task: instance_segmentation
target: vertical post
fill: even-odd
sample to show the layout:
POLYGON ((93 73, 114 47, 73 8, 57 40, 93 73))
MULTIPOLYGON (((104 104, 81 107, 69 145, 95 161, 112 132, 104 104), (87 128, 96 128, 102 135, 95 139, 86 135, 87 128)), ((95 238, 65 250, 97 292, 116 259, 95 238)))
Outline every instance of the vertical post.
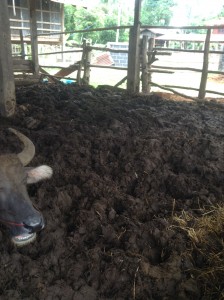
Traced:
POLYGON ((8 0, 2 0, 0 10, 0 38, 1 42, 0 51, 0 112, 2 116, 8 117, 13 115, 15 111, 16 102, 15 91, 15 86, 13 70, 13 65, 11 45, 10 25, 8 11, 8 0))
POLYGON ((38 43, 37 30, 37 26, 36 7, 36 1, 34 0, 29 0, 30 6, 30 25, 31 41, 31 45, 32 59, 34 67, 34 74, 37 75, 38 75, 39 71, 39 67, 38 52, 38 43))
POLYGON ((204 49, 203 66, 202 72, 200 85, 198 97, 200 99, 204 99, 206 94, 206 87, 208 74, 209 56, 210 41, 211 35, 211 29, 208 29, 207 31, 205 43, 204 49))
POLYGON ((85 48, 84 66, 83 83, 85 84, 89 84, 90 76, 90 70, 91 54, 91 49, 89 48, 90 44, 88 42, 85 48))
POLYGON ((140 70, 140 64, 139 66, 140 60, 140 51, 139 47, 140 35, 140 18, 141 4, 141 0, 135 0, 135 8, 134 25, 130 30, 129 39, 129 43, 128 64, 127 85, 127 89, 131 92, 138 92, 139 90, 139 84, 140 80, 139 76, 140 70))
POLYGON ((79 86, 81 83, 81 73, 83 65, 84 60, 86 56, 86 41, 84 38, 83 43, 83 50, 81 59, 79 63, 79 67, 77 73, 77 82, 79 86))
POLYGON ((149 80, 148 73, 148 56, 147 52, 148 48, 148 37, 147 35, 143 35, 142 46, 142 92, 145 93, 149 93, 149 85, 148 78, 149 80))
MULTIPOLYGON (((155 46, 155 38, 151 38, 149 39, 148 48, 148 53, 149 51, 148 58, 148 70, 152 69, 151 68, 151 65, 155 59, 154 57, 153 59, 153 53, 152 55, 153 49, 155 46)), ((148 89, 149 93, 151 89, 151 84, 152 74, 151 72, 148 72, 148 89)))
MULTIPOLYGON (((121 6, 121 2, 119 0, 118 5, 118 13, 117 22, 117 26, 120 26, 121 24, 121 14, 122 10, 121 6)), ((119 42, 119 35, 120 31, 121 30, 117 29, 116 34, 116 42, 119 42)))
MULTIPOLYGON (((60 4, 61 16, 61 31, 64 31, 64 5, 60 4)), ((61 33, 60 38, 62 49, 61 51, 63 52, 64 51, 65 41, 65 36, 66 35, 62 34, 61 33)), ((64 53, 61 53, 61 59, 63 63, 64 61, 64 53)))
POLYGON ((24 59, 25 59, 25 53, 26 55, 25 50, 25 48, 23 36, 23 31, 21 28, 20 32, 20 36, 21 46, 21 58, 24 59))

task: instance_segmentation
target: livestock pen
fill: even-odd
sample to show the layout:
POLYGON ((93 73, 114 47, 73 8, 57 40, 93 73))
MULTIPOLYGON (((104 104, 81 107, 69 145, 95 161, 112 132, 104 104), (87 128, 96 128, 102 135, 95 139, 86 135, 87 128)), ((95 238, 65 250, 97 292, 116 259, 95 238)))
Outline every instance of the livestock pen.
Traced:
MULTIPOLYGON (((222 299, 224 287, 223 280, 224 273, 223 244, 224 216, 223 202, 224 188, 223 184, 224 172, 224 112, 223 99, 214 98, 207 102, 207 93, 202 100, 197 97, 200 91, 208 91, 201 70, 221 72, 212 76, 222 76, 222 70, 218 70, 216 60, 207 68, 205 48, 181 43, 177 50, 179 41, 164 42, 157 38, 154 47, 152 37, 143 37, 141 52, 138 44, 132 43, 137 49, 124 49, 124 55, 129 54, 127 69, 121 70, 111 65, 109 70, 128 73, 115 78, 116 87, 109 85, 91 86, 95 70, 108 70, 98 65, 102 58, 111 63, 110 49, 105 52, 102 46, 85 43, 74 49, 58 49, 52 54, 47 50, 36 54, 34 61, 25 53, 20 65, 16 64, 17 85, 15 90, 16 106, 15 113, 8 118, 0 116, 0 153, 17 153, 20 143, 7 129, 14 128, 25 135, 35 146, 36 155, 33 159, 33 165, 47 164, 53 171, 52 179, 28 187, 27 191, 31 202, 43 215, 46 227, 37 233, 35 241, 21 248, 13 244, 7 228, 0 224, 0 296, 1 300, 55 300, 104 300, 115 299, 119 300, 172 299, 222 299), (185 87, 197 88, 193 99, 171 94, 153 92, 154 75, 169 77, 180 71, 199 74, 198 87, 192 86, 188 76, 185 87), (193 49, 201 52, 191 55, 186 66, 180 66, 181 55, 193 49), (71 52, 72 65, 57 69, 62 55, 66 57, 71 52), (21 77, 23 69, 30 70, 32 80, 21 77), (118 88, 127 75, 127 89, 118 88), (59 59, 54 66, 49 58, 55 56, 59 59), (73 84, 63 84, 62 79, 71 80, 73 84), (42 62, 45 53, 50 65, 42 62), (163 64, 172 61, 171 66, 163 64), (196 65, 200 56, 200 65, 196 65), (132 64, 131 74, 128 68, 132 64), (195 65, 189 66, 190 60, 195 65)), ((2 214, 13 214, 4 204, 5 195, 11 196, 1 176, 0 202, 2 214)), ((11 64, 5 59, 2 63, 5 67, 4 80, 9 79, 6 75, 11 64)), ((135 30, 127 28, 130 32, 130 41, 136 39, 135 30)), ((223 51, 214 46, 211 33, 212 44, 208 51, 223 51)), ((32 41, 33 47, 39 51, 38 40, 32 41)), ((209 34, 205 34, 201 44, 209 40, 209 34)), ((40 176, 40 168, 33 174, 40 176)), ((212 58, 218 53, 209 53, 212 58)), ((17 211, 13 216, 18 221, 17 211)), ((171 82, 172 87, 178 83, 171 82)), ((6 108, 9 103, 4 101, 6 108)))
MULTIPOLYGON (((183 95, 180 91, 180 89, 188 91, 198 91, 198 99, 204 99, 206 95, 210 94, 224 96, 224 91, 222 91, 221 85, 214 86, 214 90, 207 88, 208 77, 213 75, 222 77, 224 73, 221 67, 224 53, 223 48, 223 35, 212 34, 212 30, 216 28, 223 28, 224 26, 207 26, 157 27, 157 29, 166 29, 167 31, 180 30, 184 31, 189 30, 196 30, 200 29, 205 31, 205 34, 199 34, 193 38, 186 34, 179 37, 176 35, 173 40, 177 39, 180 42, 186 42, 186 35, 188 43, 200 43, 200 49, 184 49, 179 47, 173 48, 155 46, 155 38, 150 38, 146 35, 140 36, 141 29, 147 28, 154 29, 156 27, 149 26, 144 26, 137 28, 138 36, 138 42, 137 40, 138 50, 137 55, 131 52, 136 44, 135 38, 134 27, 126 26, 68 32, 71 33, 87 33, 91 31, 115 30, 126 29, 130 30, 129 46, 125 49, 117 49, 110 47, 90 45, 85 41, 76 48, 63 51, 45 52, 39 53, 40 60, 45 62, 45 64, 39 64, 43 72, 43 69, 46 76, 46 70, 55 68, 61 70, 55 74, 55 78, 59 78, 77 71, 76 78, 73 77, 78 84, 91 82, 90 76, 91 70, 95 68, 126 71, 127 75, 114 85, 118 86, 127 80, 127 88, 131 91, 132 89, 146 93, 150 91, 153 86, 183 95), (111 62, 107 63, 107 59, 101 60, 101 63, 94 63, 94 58, 96 51, 98 54, 105 52, 110 56, 116 53, 127 55, 127 67, 117 65, 115 67, 111 62), (196 81, 198 86, 171 84, 162 84, 152 81, 152 74, 165 74, 169 82, 173 81, 177 81, 177 77, 185 78, 197 77, 196 81), (57 54, 65 55, 69 53, 73 54, 73 65, 66 67, 59 64, 51 65, 46 64, 47 59, 51 56, 56 57, 57 54), (133 84, 133 74, 135 74, 135 79, 133 84), (40 58, 45 56, 45 60, 40 58), (175 78, 176 73, 178 74, 175 78)), ((165 37, 160 37, 161 40, 165 40, 165 37)), ((60 34, 67 34, 64 31, 60 34)))

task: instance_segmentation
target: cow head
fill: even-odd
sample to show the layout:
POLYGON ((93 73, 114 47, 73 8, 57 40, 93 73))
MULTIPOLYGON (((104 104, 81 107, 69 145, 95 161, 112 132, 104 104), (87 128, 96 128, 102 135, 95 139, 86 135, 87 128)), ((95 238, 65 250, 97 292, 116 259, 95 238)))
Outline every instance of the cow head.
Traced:
POLYGON ((25 167, 33 158, 35 154, 35 147, 31 141, 24 135, 14 129, 9 128, 9 130, 15 134, 24 144, 24 148, 22 152, 18 154, 12 154, 0 155, 0 221, 8 227, 9 227, 13 243, 19 246, 25 245, 33 241, 36 236, 36 232, 44 228, 44 220, 41 212, 34 207, 28 195, 26 185, 28 184, 37 182, 44 179, 50 178, 52 175, 52 169, 47 166, 40 166, 35 168, 25 167))

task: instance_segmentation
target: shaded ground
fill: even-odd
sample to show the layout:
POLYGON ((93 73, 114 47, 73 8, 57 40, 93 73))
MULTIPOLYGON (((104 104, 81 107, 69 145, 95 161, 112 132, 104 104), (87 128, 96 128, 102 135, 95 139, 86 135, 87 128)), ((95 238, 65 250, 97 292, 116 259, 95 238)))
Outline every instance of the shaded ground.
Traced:
MULTIPOLYGON (((127 299, 212 299, 206 294, 203 284, 190 270, 202 268, 205 263, 197 254, 193 256, 188 255, 190 245, 187 236, 173 225, 173 217, 185 212, 200 217, 202 207, 214 205, 223 201, 224 177, 224 104, 210 102, 205 104, 182 101, 174 101, 158 95, 144 96, 137 95, 131 96, 119 90, 113 91, 108 88, 95 89, 56 85, 43 85, 17 89, 18 107, 16 116, 9 120, 1 118, 0 143, 1 153, 9 151, 18 151, 19 144, 15 137, 7 132, 6 127, 11 126, 20 130, 33 140, 36 147, 36 155, 31 165, 46 164, 51 165, 55 173, 51 180, 29 187, 29 193, 33 201, 42 211, 47 222, 46 228, 39 234, 36 242, 24 248, 16 249, 10 242, 5 228, 1 227, 0 238, 1 263, 0 276, 0 289, 1 299, 86 300, 127 299)), ((222 279, 219 283, 220 289, 212 298, 217 300, 221 295, 224 285, 222 279)))

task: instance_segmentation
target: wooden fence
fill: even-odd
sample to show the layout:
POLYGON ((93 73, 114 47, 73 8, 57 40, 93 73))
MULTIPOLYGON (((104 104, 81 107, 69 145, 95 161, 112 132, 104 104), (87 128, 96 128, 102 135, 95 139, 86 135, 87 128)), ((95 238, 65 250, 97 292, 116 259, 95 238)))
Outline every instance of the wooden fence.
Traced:
MULTIPOLYGON (((214 28, 224 28, 224 26, 185 26, 181 27, 167 26, 140 26, 140 22, 136 22, 133 26, 124 26, 104 28, 66 32, 60 32, 60 34, 76 33, 80 32, 84 33, 94 31, 129 29, 129 46, 128 50, 120 50, 103 47, 95 47, 85 42, 81 45, 79 49, 74 50, 40 53, 37 55, 50 55, 70 53, 80 52, 82 55, 81 60, 72 65, 67 68, 61 67, 61 70, 53 76, 46 72, 45 68, 60 68, 57 66, 51 66, 44 65, 40 66, 40 70, 43 76, 49 76, 50 80, 57 80, 61 78, 66 77, 73 72, 77 71, 76 78, 72 78, 79 84, 88 84, 90 79, 90 72, 91 68, 108 68, 116 70, 127 70, 127 75, 115 85, 118 86, 127 80, 127 89, 132 92, 136 92, 140 91, 140 86, 143 93, 149 93, 152 86, 158 87, 162 89, 167 90, 180 95, 184 95, 176 90, 183 89, 187 90, 198 91, 198 99, 204 99, 207 93, 209 93, 224 96, 224 93, 206 89, 208 74, 217 74, 224 75, 224 72, 209 70, 209 56, 211 53, 215 54, 224 55, 224 51, 214 51, 211 47, 211 33, 214 28), (206 32, 203 50, 195 50, 157 47, 156 49, 154 39, 144 35, 140 40, 140 35, 141 29, 146 29, 179 29, 183 30, 192 29, 204 29, 206 32), (188 72, 201 72, 201 78, 198 88, 186 86, 170 85, 164 86, 152 81, 151 76, 152 73, 164 73, 171 74, 180 70, 188 72), (179 67, 161 66, 152 64, 158 59, 158 56, 162 55, 172 55, 175 51, 190 53, 200 53, 203 57, 203 64, 202 68, 179 67), (103 66, 91 64, 91 51, 96 50, 113 52, 128 53, 128 68, 111 66, 103 66)), ((53 35, 55 33, 49 33, 49 35, 53 35)), ((224 43, 218 42, 223 45, 224 43)))

